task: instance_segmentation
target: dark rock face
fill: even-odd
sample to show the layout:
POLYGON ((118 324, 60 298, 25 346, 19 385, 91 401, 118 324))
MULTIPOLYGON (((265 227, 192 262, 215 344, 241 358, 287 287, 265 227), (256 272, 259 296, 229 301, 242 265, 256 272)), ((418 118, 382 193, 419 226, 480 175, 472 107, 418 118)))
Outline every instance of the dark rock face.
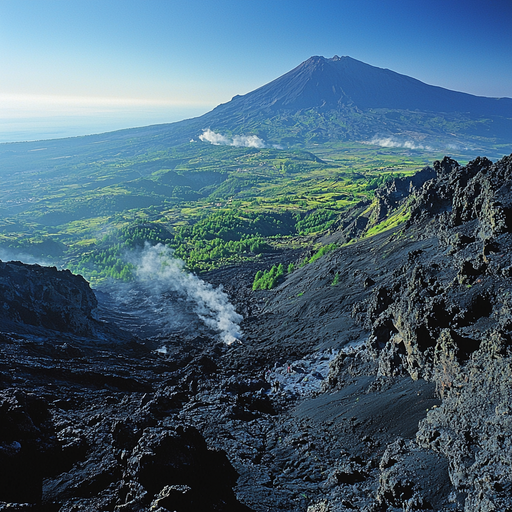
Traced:
MULTIPOLYGON (((109 344, 82 337, 73 339, 73 351, 68 338, 69 350, 49 351, 48 342, 39 337, 3 335, 0 365, 2 389, 0 393, 0 460, 1 464, 0 503, 14 510, 69 511, 74 510, 124 510, 137 511, 162 510, 191 511, 196 510, 245 511, 250 509, 238 501, 233 491, 238 475, 223 451, 207 445, 204 436, 184 418, 180 419, 176 413, 195 396, 188 389, 191 367, 176 373, 176 362, 158 355, 142 344, 113 342, 109 344)), ((203 348, 179 341, 197 366, 204 359, 203 348)))
POLYGON ((486 340, 487 347, 482 349, 463 369, 451 373, 449 387, 442 405, 434 410, 421 422, 417 437, 418 444, 445 456, 449 463, 451 480, 456 491, 461 495, 460 499, 465 503, 465 510, 509 510, 512 505, 511 458, 511 449, 510 442, 512 431, 512 424, 510 416, 511 392, 510 386, 511 372, 511 356, 497 353, 502 352, 505 339, 491 339, 486 340))
POLYGON ((250 510, 237 502, 231 490, 235 484, 238 476, 228 461, 224 453, 207 449, 206 443, 200 433, 192 427, 173 429, 152 428, 148 427, 144 431, 127 462, 126 477, 140 483, 148 494, 155 496, 154 504, 166 508, 188 511, 201 510, 250 510))
POLYGON ((451 487, 448 472, 448 462, 445 457, 431 451, 418 448, 413 441, 406 442, 399 438, 393 443, 388 445, 380 463, 381 476, 376 499, 377 503, 386 508, 396 507, 402 508, 404 502, 408 508, 414 510, 439 510, 447 500, 451 487))
POLYGON ((59 456, 60 448, 57 442, 47 403, 42 399, 33 394, 29 394, 13 389, 0 391, 0 501, 20 503, 30 503, 39 502, 41 498, 43 477, 52 472, 55 460, 59 456))
MULTIPOLYGON (((179 388, 161 385, 159 379, 177 383, 180 377, 172 375, 177 366, 185 367, 198 349, 193 346, 182 347, 186 355, 181 361, 178 349, 173 362, 164 360, 145 346, 132 340, 123 332, 95 320, 96 296, 82 277, 53 269, 13 262, 0 264, 0 287, 3 309, 0 360, 0 507, 15 510, 129 510, 134 511, 159 510, 193 511, 198 510, 241 511, 250 510, 238 502, 232 490, 238 475, 221 451, 208 449, 202 434, 175 418, 164 426, 161 419, 188 400, 188 395, 179 388)), ((217 366, 200 348, 196 366, 200 372, 207 367, 214 372, 217 366)))
POLYGON ((368 304, 366 323, 371 330, 370 347, 376 355, 384 353, 383 364, 388 364, 387 370, 381 365, 384 372, 393 373, 395 368, 404 368, 415 378, 422 376, 433 379, 440 367, 446 368, 464 363, 480 346, 482 340, 497 335, 509 337, 510 283, 507 270, 511 263, 510 258, 512 197, 508 188, 512 180, 512 162, 509 156, 493 166, 487 159, 477 159, 464 169, 448 158, 434 165, 439 177, 426 182, 415 195, 409 224, 411 228, 422 218, 425 222, 424 236, 438 239, 439 246, 434 257, 432 247, 410 253, 398 276, 373 292, 368 304))
MULTIPOLYGON (((420 449, 429 451, 421 457, 433 457, 432 452, 444 455, 453 489, 447 496, 453 507, 462 507, 466 510, 506 510, 512 506, 509 490, 511 465, 503 454, 508 450, 506 440, 511 434, 507 415, 510 399, 509 392, 512 333, 510 282, 511 208, 512 159, 508 157, 495 164, 485 159, 477 159, 464 168, 448 158, 433 165, 439 177, 425 183, 414 195, 411 219, 408 223, 409 232, 420 223, 425 240, 422 249, 409 252, 408 257, 394 277, 375 289, 366 301, 367 309, 364 321, 370 332, 368 348, 379 363, 379 374, 391 376, 401 374, 404 370, 415 379, 425 378, 436 383, 438 393, 443 399, 442 405, 432 410, 420 424, 416 443, 408 447, 390 468, 383 471, 377 501, 387 507, 400 506, 406 502, 412 510, 439 509, 426 492, 418 492, 418 485, 424 485, 428 478, 419 475, 416 467, 414 479, 409 477, 411 463, 420 449), (437 248, 428 243, 428 239, 437 240, 437 248)), ((431 468, 436 464, 425 464, 431 468)))
POLYGON ((92 312, 97 306, 97 299, 88 284, 81 276, 74 276, 68 271, 58 271, 55 267, 50 268, 33 265, 28 266, 18 262, 0 262, 0 321, 7 323, 22 324, 78 334, 92 334, 93 329, 92 312))

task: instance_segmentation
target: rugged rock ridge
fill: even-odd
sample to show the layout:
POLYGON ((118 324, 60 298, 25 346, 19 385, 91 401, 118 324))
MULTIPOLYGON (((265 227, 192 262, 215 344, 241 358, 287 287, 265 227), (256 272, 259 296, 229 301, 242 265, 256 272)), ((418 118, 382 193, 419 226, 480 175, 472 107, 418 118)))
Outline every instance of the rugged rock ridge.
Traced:
POLYGON ((27 329, 38 327, 82 335, 89 335, 93 333, 95 324, 93 317, 93 311, 98 305, 97 299, 86 281, 80 276, 72 275, 70 271, 59 271, 54 267, 42 267, 38 265, 26 265, 19 262, 0 262, 0 320, 3 326, 12 322, 19 329, 21 325, 25 325, 27 329))
POLYGON ((509 249, 512 242, 512 159, 508 157, 495 164, 486 159, 477 159, 464 168, 448 158, 434 164, 438 177, 428 181, 414 193, 410 207, 411 217, 404 229, 404 233, 415 225, 424 224, 423 237, 437 237, 440 246, 435 257, 422 249, 411 252, 401 269, 401 276, 374 290, 369 305, 366 323, 371 330, 371 347, 377 355, 380 351, 390 352, 400 368, 405 368, 415 378, 422 376, 432 379, 443 358, 450 356, 460 362, 465 362, 484 340, 509 336, 512 323, 510 291, 512 269, 509 249))
POLYGON ((412 176, 396 178, 375 191, 374 200, 361 201, 342 215, 332 226, 328 235, 321 240, 325 243, 333 243, 344 244, 361 238, 373 227, 384 221, 391 215, 399 210, 405 210, 413 196, 428 181, 435 178, 437 174, 435 169, 431 167, 426 167, 412 176))
MULTIPOLYGON (((437 177, 426 182, 412 194, 410 219, 399 234, 405 236, 418 225, 423 228, 422 238, 439 240, 434 251, 426 242, 423 248, 411 251, 394 278, 375 288, 368 301, 364 324, 370 331, 367 346, 372 355, 379 362, 379 375, 393 376, 406 372, 414 379, 424 378, 436 383, 437 392, 443 399, 441 406, 431 411, 421 423, 415 441, 406 442, 394 456, 394 463, 385 462, 391 458, 385 454, 381 462, 382 476, 376 502, 387 511, 407 504, 408 510, 430 509, 433 505, 415 462, 434 452, 447 458, 452 489, 450 496, 453 508, 464 507, 465 511, 509 510, 512 505, 510 495, 512 468, 509 439, 512 433, 508 414, 512 392, 510 369, 512 362, 512 259, 510 250, 512 246, 512 157, 506 157, 495 164, 482 157, 463 167, 448 158, 434 164, 437 177)), ((442 509, 439 502, 433 509, 442 509)))

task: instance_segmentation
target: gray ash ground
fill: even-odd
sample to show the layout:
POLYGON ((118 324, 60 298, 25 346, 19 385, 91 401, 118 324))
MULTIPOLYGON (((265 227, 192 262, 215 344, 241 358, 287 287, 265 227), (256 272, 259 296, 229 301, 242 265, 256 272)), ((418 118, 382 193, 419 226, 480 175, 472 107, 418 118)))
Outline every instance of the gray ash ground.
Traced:
MULTIPOLYGON (((7 264, 0 267, 0 287, 2 294, 0 352, 0 509, 55 511, 305 511, 309 512, 384 511, 512 511, 512 269, 512 157, 493 164, 481 158, 462 168, 448 158, 414 178, 397 180, 378 192, 377 215, 383 217, 407 201, 411 210, 411 220, 390 231, 349 244, 294 272, 274 291, 252 293, 251 285, 255 270, 298 258, 298 253, 275 253, 257 264, 226 268, 203 276, 214 285, 222 284, 243 317, 244 342, 227 345, 202 328, 192 332, 145 331, 152 336, 134 336, 138 322, 106 311, 104 296, 101 316, 119 322, 119 328, 99 320, 96 300, 82 280, 47 268, 7 264), (336 274, 341 277, 339 284, 331 285, 336 274), (167 354, 155 351, 166 345, 167 354)), ((347 242, 365 227, 364 204, 347 214, 323 241, 347 242)))
POLYGON ((99 320, 117 325, 126 331, 140 338, 201 332, 206 332, 213 336, 211 329, 207 329, 193 310, 193 305, 177 293, 170 291, 157 295, 149 293, 143 288, 121 282, 95 290, 95 294, 98 299, 98 307, 95 314, 99 320))

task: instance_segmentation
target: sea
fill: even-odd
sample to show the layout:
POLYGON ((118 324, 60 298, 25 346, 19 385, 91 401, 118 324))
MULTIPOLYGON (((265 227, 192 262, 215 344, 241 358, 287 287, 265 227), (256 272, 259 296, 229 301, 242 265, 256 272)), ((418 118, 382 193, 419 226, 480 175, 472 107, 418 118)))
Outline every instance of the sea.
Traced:
POLYGON ((42 117, 38 116, 9 117, 2 113, 2 109, 0 107, 0 143, 32 141, 64 138, 103 133, 123 129, 175 122, 204 114, 209 109, 192 107, 190 108, 167 108, 153 109, 143 112, 139 110, 131 111, 115 111, 107 114, 103 113, 92 115, 66 115, 42 117))

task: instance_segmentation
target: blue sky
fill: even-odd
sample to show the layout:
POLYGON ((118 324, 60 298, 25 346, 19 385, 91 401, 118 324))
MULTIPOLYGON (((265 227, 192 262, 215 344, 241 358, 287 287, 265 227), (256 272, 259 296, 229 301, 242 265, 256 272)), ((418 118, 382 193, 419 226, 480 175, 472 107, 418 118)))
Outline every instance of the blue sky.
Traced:
POLYGON ((509 27, 512 16, 512 0, 463 1, 459 0, 211 0, 0 0, 0 141, 75 135, 176 120, 201 114, 239 94, 244 94, 278 77, 313 55, 347 55, 379 67, 388 68, 431 84, 479 95, 512 97, 512 31, 509 27))

